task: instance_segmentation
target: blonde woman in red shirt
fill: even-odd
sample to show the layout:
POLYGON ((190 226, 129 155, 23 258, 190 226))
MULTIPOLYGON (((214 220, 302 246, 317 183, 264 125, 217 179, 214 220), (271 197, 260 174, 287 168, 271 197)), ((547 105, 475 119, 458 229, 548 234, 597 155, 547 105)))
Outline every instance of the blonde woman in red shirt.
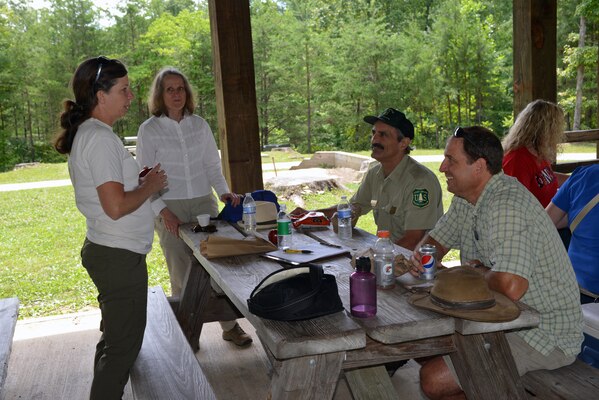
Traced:
POLYGON ((543 207, 547 206, 556 193, 559 186, 567 179, 569 175, 555 172, 551 169, 551 163, 555 161, 558 145, 564 139, 564 115, 562 109, 554 103, 543 100, 535 100, 527 105, 518 116, 514 124, 502 141, 504 156, 502 166, 505 174, 516 177, 539 201, 543 207))

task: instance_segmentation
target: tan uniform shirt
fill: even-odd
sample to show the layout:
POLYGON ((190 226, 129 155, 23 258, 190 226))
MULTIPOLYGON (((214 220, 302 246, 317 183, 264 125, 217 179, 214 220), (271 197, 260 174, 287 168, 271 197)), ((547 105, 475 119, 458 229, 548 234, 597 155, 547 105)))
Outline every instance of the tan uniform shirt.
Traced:
POLYGON ((406 155, 399 164, 386 178, 380 163, 375 163, 367 173, 356 193, 352 196, 351 203, 357 203, 361 208, 361 216, 373 210, 375 221, 379 230, 389 230, 393 242, 404 236, 406 230, 429 230, 433 228, 439 218, 443 215, 442 192, 439 182, 435 174, 430 170, 410 157, 406 155))

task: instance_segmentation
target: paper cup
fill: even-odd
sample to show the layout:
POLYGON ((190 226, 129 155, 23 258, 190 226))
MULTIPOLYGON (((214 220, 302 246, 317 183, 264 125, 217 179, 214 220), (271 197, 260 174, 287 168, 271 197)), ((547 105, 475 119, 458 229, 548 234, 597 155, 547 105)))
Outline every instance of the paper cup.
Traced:
POLYGON ((210 221, 210 215, 208 214, 201 214, 196 217, 200 226, 203 227, 205 227, 209 225, 210 221))

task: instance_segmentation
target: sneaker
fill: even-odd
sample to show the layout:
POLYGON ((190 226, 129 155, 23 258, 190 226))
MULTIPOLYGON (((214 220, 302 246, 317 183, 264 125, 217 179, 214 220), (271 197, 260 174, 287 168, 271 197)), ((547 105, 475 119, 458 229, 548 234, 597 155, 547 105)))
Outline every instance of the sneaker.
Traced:
POLYGON ((243 330, 237 322, 232 329, 227 331, 223 331, 222 336, 223 340, 228 341, 233 341, 234 344, 238 346, 243 346, 248 345, 253 342, 252 338, 247 334, 243 330))

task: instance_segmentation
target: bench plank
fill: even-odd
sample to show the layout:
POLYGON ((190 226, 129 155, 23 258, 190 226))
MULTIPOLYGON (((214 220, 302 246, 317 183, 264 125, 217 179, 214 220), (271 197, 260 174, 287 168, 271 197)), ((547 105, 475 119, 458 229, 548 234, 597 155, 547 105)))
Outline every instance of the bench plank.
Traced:
POLYGON ((522 377, 523 383, 527 391, 531 393, 534 397, 545 400, 565 400, 596 399, 599 395, 599 370, 577 359, 573 364, 554 370, 541 370, 529 372, 522 377))
POLYGON ((214 392, 203 372, 193 352, 181 330, 173 312, 161 287, 157 286, 149 289, 148 296, 147 326, 145 331, 143 344, 139 355, 131 371, 131 384, 134 398, 147 400, 154 399, 216 399, 214 392))
POLYGON ((13 337, 18 316, 19 302, 18 298, 6 298, 4 299, 0 299, 0 393, 1 393, 7 374, 9 357, 11 352, 13 337))

